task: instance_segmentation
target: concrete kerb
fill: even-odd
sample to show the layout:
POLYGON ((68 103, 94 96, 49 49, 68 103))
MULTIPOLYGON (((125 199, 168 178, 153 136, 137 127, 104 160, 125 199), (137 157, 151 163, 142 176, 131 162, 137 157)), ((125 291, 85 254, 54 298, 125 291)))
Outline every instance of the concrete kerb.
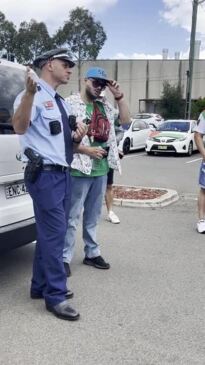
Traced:
MULTIPOLYGON (((145 187, 140 187, 136 186, 136 188, 142 189, 157 190, 164 190, 167 192, 165 193, 159 197, 152 199, 128 199, 114 198, 113 204, 117 206, 128 207, 135 207, 160 208, 168 205, 177 201, 179 198, 177 191, 170 189, 165 188, 145 187)), ((126 187, 130 187, 127 185, 120 185, 126 187)))

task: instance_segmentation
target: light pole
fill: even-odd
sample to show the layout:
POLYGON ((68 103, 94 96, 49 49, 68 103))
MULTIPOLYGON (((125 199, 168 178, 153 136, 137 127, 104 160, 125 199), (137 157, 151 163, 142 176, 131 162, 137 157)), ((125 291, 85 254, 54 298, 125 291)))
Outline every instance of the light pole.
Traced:
POLYGON ((190 42, 189 62, 189 68, 187 72, 187 77, 186 94, 185 113, 185 119, 190 119, 191 111, 191 97, 192 89, 193 69, 194 58, 195 44, 195 37, 196 31, 197 15, 198 5, 204 2, 205 0, 193 0, 192 19, 191 33, 190 42))

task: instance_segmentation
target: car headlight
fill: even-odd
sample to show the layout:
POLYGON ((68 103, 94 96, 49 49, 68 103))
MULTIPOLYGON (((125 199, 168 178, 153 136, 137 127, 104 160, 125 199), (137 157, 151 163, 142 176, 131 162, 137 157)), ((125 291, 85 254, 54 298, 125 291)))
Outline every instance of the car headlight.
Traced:
POLYGON ((187 139, 187 137, 183 137, 179 139, 179 141, 183 141, 187 139))

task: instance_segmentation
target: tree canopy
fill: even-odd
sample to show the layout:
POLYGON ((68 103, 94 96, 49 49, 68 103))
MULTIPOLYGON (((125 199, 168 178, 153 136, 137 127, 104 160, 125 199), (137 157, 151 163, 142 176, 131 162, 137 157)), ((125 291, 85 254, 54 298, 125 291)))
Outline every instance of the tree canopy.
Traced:
POLYGON ((43 52, 48 50, 52 47, 53 43, 52 39, 49 35, 46 25, 42 22, 39 23, 32 19, 29 23, 25 22, 25 21, 20 24, 19 30, 16 36, 15 54, 18 62, 23 63, 31 63, 36 56, 43 52))
POLYGON ((0 13, 0 51, 3 50, 7 51, 8 54, 14 53, 15 51, 15 43, 17 32, 14 24, 13 23, 6 20, 5 16, 1 11, 0 13))
POLYGON ((14 24, 6 19, 4 14, 0 11, 0 51, 4 50, 8 53, 15 53, 15 56, 18 62, 23 63, 31 63, 35 57, 41 53, 50 49, 56 46, 66 46, 72 55, 78 62, 79 68, 82 61, 88 59, 95 60, 104 44, 107 37, 100 22, 95 21, 91 13, 86 9, 78 7, 71 11, 68 20, 64 22, 64 25, 61 25, 54 36, 50 36, 45 23, 43 22, 38 22, 32 18, 29 22, 22 21, 18 30, 14 24))
POLYGON ((205 98, 201 98, 201 96, 198 100, 194 101, 192 101, 191 110, 191 117, 194 119, 198 119, 200 113, 204 110, 205 110, 205 98))
POLYGON ((107 38, 102 26, 100 22, 94 20, 93 16, 88 10, 78 7, 71 11, 70 14, 69 20, 65 22, 63 27, 58 30, 54 38, 56 45, 66 45, 76 60, 80 61, 88 59, 95 60, 97 57, 107 38))
POLYGON ((163 90, 162 95, 159 106, 162 116, 166 119, 173 119, 178 118, 176 119, 184 118, 184 112, 185 104, 183 99, 182 98, 182 90, 180 85, 172 85, 167 81, 165 81, 163 85, 163 90))

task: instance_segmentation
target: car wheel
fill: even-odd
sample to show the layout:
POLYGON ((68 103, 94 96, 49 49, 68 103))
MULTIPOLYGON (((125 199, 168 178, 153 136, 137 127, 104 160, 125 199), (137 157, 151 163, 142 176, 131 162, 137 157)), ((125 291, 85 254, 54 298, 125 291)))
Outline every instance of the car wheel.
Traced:
POLYGON ((193 152, 193 144, 194 143, 190 142, 188 148, 187 156, 188 155, 189 156, 191 156, 193 152))
POLYGON ((130 139, 128 138, 126 138, 123 144, 123 152, 124 154, 128 154, 130 150, 130 139))

